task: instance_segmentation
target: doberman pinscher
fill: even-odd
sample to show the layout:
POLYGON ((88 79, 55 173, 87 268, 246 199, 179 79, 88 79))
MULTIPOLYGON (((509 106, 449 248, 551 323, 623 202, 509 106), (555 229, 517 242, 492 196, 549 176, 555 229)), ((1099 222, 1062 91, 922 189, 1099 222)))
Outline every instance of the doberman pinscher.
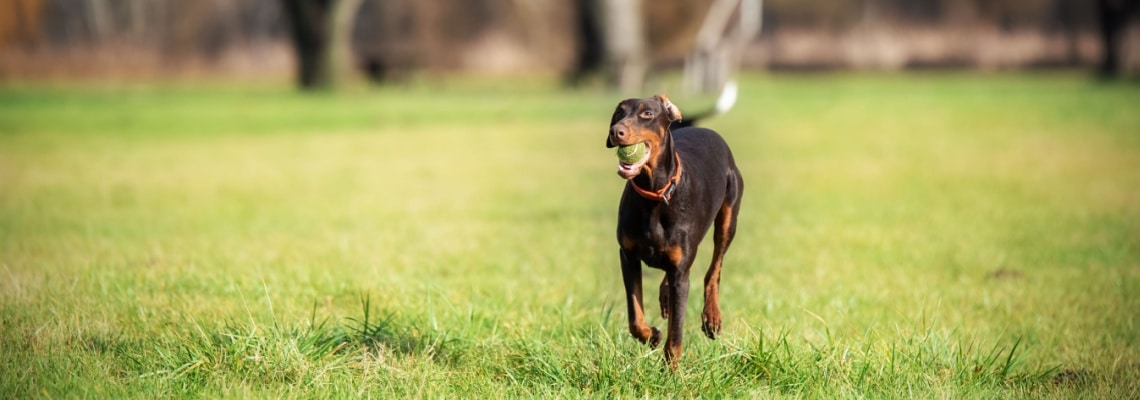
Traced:
POLYGON ((606 146, 611 147, 645 143, 649 151, 643 159, 632 164, 619 162, 618 175, 628 180, 620 201, 617 231, 630 331, 635 338, 655 348, 661 341, 661 331, 647 324, 642 301, 641 261, 666 273, 660 287, 659 299, 663 318, 668 318, 668 332, 664 354, 669 367, 675 369, 681 355, 682 339, 689 285, 689 272, 701 241, 711 226, 714 231, 714 249, 712 261, 705 277, 702 331, 713 340, 721 330, 721 315, 718 304, 718 291, 723 257, 734 237, 743 190, 743 181, 727 143, 715 131, 697 127, 685 127, 674 130, 671 126, 682 119, 679 109, 662 94, 652 98, 623 100, 612 116, 606 146))

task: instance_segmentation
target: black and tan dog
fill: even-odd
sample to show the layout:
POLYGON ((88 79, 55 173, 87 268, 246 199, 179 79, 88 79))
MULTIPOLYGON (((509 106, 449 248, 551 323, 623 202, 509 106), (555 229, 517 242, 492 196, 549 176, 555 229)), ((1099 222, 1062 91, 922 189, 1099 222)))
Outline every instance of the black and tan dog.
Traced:
POLYGON ((631 164, 619 161, 618 174, 628 180, 620 201, 617 231, 631 335, 654 348, 661 342, 661 331, 647 324, 642 299, 641 262, 666 272, 661 284, 659 299, 663 317, 668 318, 668 333, 664 354, 669 367, 675 368, 681 355, 684 319, 689 289, 689 272, 700 242, 712 226, 714 233, 714 249, 712 261, 704 280, 704 308, 702 314, 702 331, 713 340, 721 330, 721 315, 718 304, 718 289, 723 258, 734 236, 743 190, 743 180, 725 141, 714 131, 698 127, 670 128, 682 118, 680 112, 665 96, 659 95, 652 98, 623 100, 612 116, 606 147, 625 146, 645 142, 649 153, 642 159, 631 164))

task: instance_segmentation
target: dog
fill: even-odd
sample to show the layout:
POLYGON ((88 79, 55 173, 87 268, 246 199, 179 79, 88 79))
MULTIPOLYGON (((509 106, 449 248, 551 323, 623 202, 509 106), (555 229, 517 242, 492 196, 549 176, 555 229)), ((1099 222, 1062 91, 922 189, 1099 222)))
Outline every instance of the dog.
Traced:
POLYGON ((722 323, 718 300, 719 285, 723 258, 734 237, 743 193, 743 179, 727 144, 717 132, 699 127, 680 127, 681 112, 665 95, 650 98, 628 99, 620 102, 612 117, 606 143, 609 148, 645 143, 649 151, 641 160, 631 163, 619 162, 617 174, 627 180, 619 205, 617 235, 630 330, 633 337, 653 348, 661 342, 661 332, 646 322, 642 298, 641 263, 665 271, 659 295, 662 316, 669 320, 663 358, 669 367, 675 370, 681 356, 684 320, 689 288, 689 272, 701 241, 711 227, 714 232, 714 249, 712 261, 704 279, 704 306, 702 314, 702 331, 712 340, 720 333, 722 323))

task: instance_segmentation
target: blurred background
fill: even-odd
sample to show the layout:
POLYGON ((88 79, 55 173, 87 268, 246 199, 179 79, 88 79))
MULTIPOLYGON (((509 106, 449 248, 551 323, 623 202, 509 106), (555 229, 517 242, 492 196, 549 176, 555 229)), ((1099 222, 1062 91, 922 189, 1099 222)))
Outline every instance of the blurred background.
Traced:
MULTIPOLYGON (((0 397, 25 398, 503 398, 687 398, 1140 398, 1140 83, 1140 0, 0 0, 0 397), (736 109, 700 124, 725 134, 748 186, 722 286, 725 332, 716 342, 700 339, 698 280, 691 291, 683 380, 662 370, 659 356, 628 336, 614 225, 622 187, 613 150, 603 148, 609 118, 619 98, 667 93, 691 122, 725 89, 739 87, 736 109)), ((655 326, 665 327, 656 299, 661 270, 646 269, 647 314, 655 326)), ((704 244, 692 272, 701 275, 714 247, 704 244)))
POLYGON ((0 3, 0 79, 121 78, 220 76, 266 79, 293 79, 306 88, 332 87, 343 81, 399 82, 436 74, 528 74, 557 76, 574 85, 614 85, 632 91, 659 72, 686 65, 709 76, 702 78, 714 84, 736 68, 784 70, 872 69, 876 70, 1082 68, 1108 76, 1135 75, 1140 68, 1140 2, 1132 0, 743 0, 721 1, 695 0, 652 1, 638 0, 199 0, 5 0, 0 3))

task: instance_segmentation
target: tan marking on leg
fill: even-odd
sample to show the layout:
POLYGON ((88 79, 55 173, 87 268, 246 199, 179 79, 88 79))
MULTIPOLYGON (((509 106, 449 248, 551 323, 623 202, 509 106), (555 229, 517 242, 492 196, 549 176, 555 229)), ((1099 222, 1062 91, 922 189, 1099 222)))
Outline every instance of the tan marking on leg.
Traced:
POLYGON ((670 369, 675 371, 677 369, 682 353, 682 345, 679 341, 675 343, 669 342, 664 350, 666 362, 667 362, 670 369))
POLYGON ((730 232, 733 221, 732 206, 725 202, 717 216, 717 230, 714 234, 714 247, 713 258, 705 277, 704 284, 705 297, 702 315, 702 332, 711 339, 715 339, 721 329, 722 319, 719 307, 719 284, 724 255, 727 250, 730 232))
POLYGON ((673 266, 679 266, 683 260, 684 254, 684 249, 680 246, 672 246, 672 247, 665 248, 663 252, 673 266))
POLYGON ((621 235, 619 241, 621 248, 628 250, 632 250, 636 247, 636 242, 631 238, 625 235, 621 235))
POLYGON ((641 342, 648 345, 652 348, 656 348, 661 339, 661 333, 655 328, 651 326, 646 322, 642 301, 642 294, 640 284, 631 295, 632 311, 632 321, 630 322, 629 329, 631 335, 641 342))
POLYGON ((633 300, 634 304, 634 322, 629 326, 630 332, 633 336, 643 343, 648 341, 651 337, 651 327, 646 323, 642 305, 639 296, 635 296, 633 300))

